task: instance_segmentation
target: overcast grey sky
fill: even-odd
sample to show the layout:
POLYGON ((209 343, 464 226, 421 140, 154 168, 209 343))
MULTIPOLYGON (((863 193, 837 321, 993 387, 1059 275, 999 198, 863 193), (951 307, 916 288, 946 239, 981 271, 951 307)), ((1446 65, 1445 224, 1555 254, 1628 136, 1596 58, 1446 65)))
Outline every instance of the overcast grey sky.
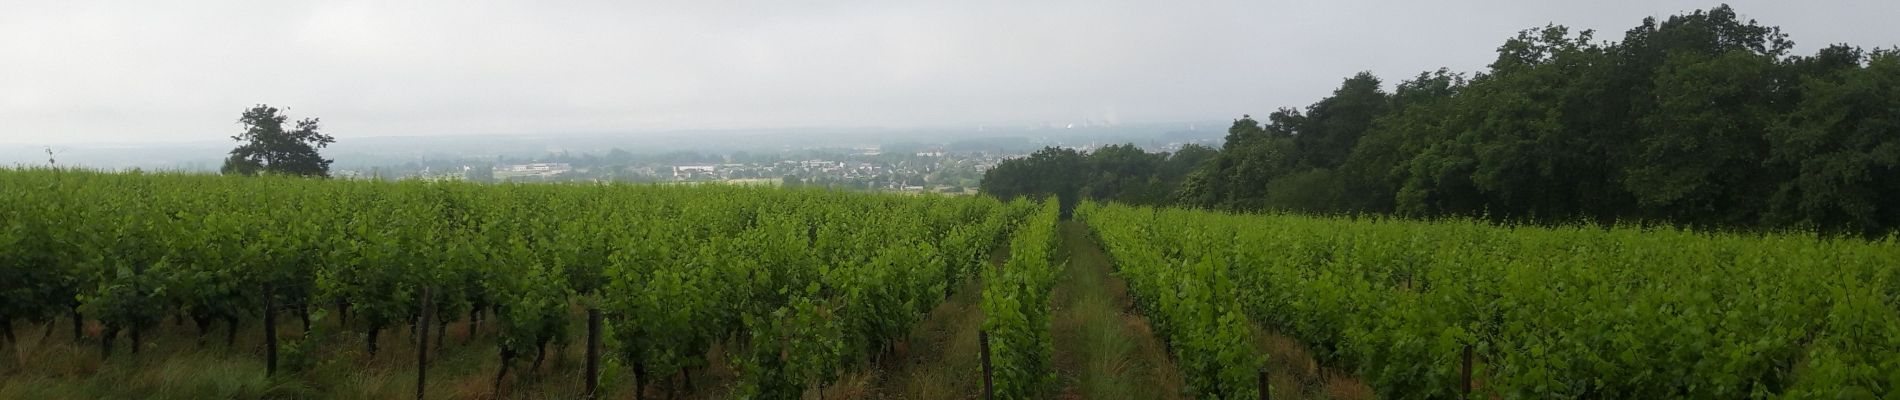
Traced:
MULTIPOLYGON (((20 144, 221 139, 236 132, 240 110, 257 102, 290 107, 293 117, 320 116, 336 137, 503 133, 636 132, 671 129, 861 126, 909 127, 1084 122, 1216 121, 1314 101, 1355 71, 1373 71, 1389 82, 1440 66, 1471 72, 1488 64, 1497 45, 1519 30, 1553 23, 1600 30, 1599 38, 1614 39, 1644 18, 1715 6, 1714 1, 1636 0, 1574 1, 869 1, 487 2, 483 1, 0 1, 0 141, 20 144)), ((1804 54, 1832 42, 1882 48, 1900 43, 1900 0, 1731 1, 1744 16, 1785 28, 1804 54)))

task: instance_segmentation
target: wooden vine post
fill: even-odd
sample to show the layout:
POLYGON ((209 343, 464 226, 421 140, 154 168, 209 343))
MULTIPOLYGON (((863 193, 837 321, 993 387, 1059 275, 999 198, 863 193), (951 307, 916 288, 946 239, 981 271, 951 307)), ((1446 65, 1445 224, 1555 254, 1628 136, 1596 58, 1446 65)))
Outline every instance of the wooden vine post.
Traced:
POLYGON ((596 307, 590 307, 587 312, 588 316, 587 328, 588 332, 588 337, 586 353, 585 380, 585 387, 584 398, 590 400, 597 398, 597 390, 598 386, 601 339, 601 331, 602 315, 600 310, 596 307))
POLYGON ((277 367, 278 355, 276 305, 272 286, 268 284, 264 286, 264 330, 266 346, 267 370, 267 376, 274 376, 277 367))
POLYGON ((1463 348, 1462 361, 1462 367, 1461 371, 1462 383, 1461 393, 1463 398, 1470 399, 1473 388, 1473 383, 1472 379, 1473 371, 1473 362, 1474 356, 1472 346, 1468 344, 1463 348))
POLYGON ((432 312, 430 306, 430 287, 424 286, 419 300, 420 310, 420 320, 418 324, 423 328, 417 330, 417 352, 418 362, 416 398, 421 400, 424 396, 426 385, 426 379, 428 343, 428 328, 432 312))
POLYGON ((979 336, 981 356, 981 363, 983 376, 984 396, 985 400, 994 400, 993 371, 991 360, 991 356, 989 336, 986 331, 979 331, 979 336))
POLYGON ((1268 372, 1266 368, 1262 367, 1258 373, 1258 383, 1259 393, 1258 398, 1261 400, 1270 400, 1270 389, 1268 372))

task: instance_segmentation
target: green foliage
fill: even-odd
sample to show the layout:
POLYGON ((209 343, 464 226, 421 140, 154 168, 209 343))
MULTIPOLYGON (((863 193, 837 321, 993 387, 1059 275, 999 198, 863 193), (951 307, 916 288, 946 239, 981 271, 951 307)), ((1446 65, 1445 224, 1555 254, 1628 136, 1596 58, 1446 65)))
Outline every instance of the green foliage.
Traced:
POLYGON ((288 371, 297 372, 312 371, 320 368, 326 364, 344 362, 336 357, 329 357, 320 347, 324 342, 333 339, 334 333, 329 325, 319 323, 329 316, 327 310, 318 309, 313 311, 311 316, 313 324, 311 330, 298 338, 286 340, 280 343, 280 366, 288 371))
POLYGON ((1006 160, 985 173, 981 188, 982 192, 1006 201, 1025 196, 1043 197, 1052 196, 1061 201, 1065 211, 1077 200, 1082 186, 1081 177, 1085 175, 1083 153, 1067 148, 1049 147, 1038 151, 1025 158, 1006 160))
POLYGON ((1772 222, 1876 234, 1900 225, 1900 211, 1889 199, 1900 198, 1900 156, 1900 114, 1893 111, 1900 108, 1900 50, 1877 50, 1866 60, 1864 68, 1858 49, 1836 48, 1832 57, 1826 49, 1816 59, 1802 64, 1828 63, 1843 64, 1801 79, 1799 88, 1805 100, 1770 131, 1768 139, 1773 145, 1768 163, 1776 169, 1792 172, 1792 178, 1781 182, 1774 192, 1767 218, 1772 222))
POLYGON ((1003 268, 984 268, 984 289, 981 306, 985 316, 983 331, 988 332, 996 395, 1005 399, 1031 399, 1048 397, 1053 380, 1050 296, 1060 268, 1055 263, 1055 251, 1059 243, 1056 224, 1059 218, 1060 206, 1055 200, 1044 200, 1036 212, 1027 218, 1011 237, 1010 256, 1003 268))
POLYGON ((1202 163, 1218 154, 1209 147, 1189 144, 1174 153, 1149 153, 1132 144, 1107 145, 1090 152, 1081 152, 1064 148, 1046 148, 1024 158, 1006 160, 987 172, 981 184, 982 192, 1006 200, 1022 196, 1054 196, 1062 200, 1063 214, 1067 216, 1081 199, 1157 205, 1169 203, 1178 183, 1202 163))
POLYGON ((1219 152, 1182 175, 1152 161, 1132 162, 1123 149, 1107 148, 1079 158, 1115 160, 1101 165, 1044 154, 998 166, 984 179, 985 190, 1005 198, 1024 193, 1073 193, 1088 199, 1147 205, 1173 204, 1228 211, 1296 211, 1321 214, 1372 213, 1419 217, 1476 217, 1502 222, 1558 223, 1639 221, 1703 229, 1787 229, 1876 237, 1900 230, 1900 203, 1878 200, 1900 196, 1900 134, 1896 134, 1895 52, 1833 45, 1810 56, 1789 56, 1792 43, 1778 28, 1747 20, 1726 5, 1661 19, 1646 19, 1615 41, 1599 41, 1596 32, 1551 25, 1525 30, 1503 42, 1488 69, 1468 75, 1441 70, 1422 73, 1385 93, 1378 78, 1363 72, 1344 80, 1334 92, 1301 109, 1282 108, 1261 121, 1247 115, 1233 122, 1219 152), (1153 189, 1173 190, 1168 200, 1156 202, 1153 189))
MULTIPOLYGON (((84 279, 76 268, 83 256, 75 247, 88 231, 66 209, 70 188, 51 184, 20 184, 7 186, 12 190, 0 191, 0 221, 6 221, 0 228, 0 319, 9 322, 20 319, 37 321, 49 319, 74 306, 76 292, 84 279)), ((48 171, 56 175, 60 171, 48 171)))
POLYGON ((1237 264, 1236 244, 1224 237, 1205 235, 1177 225, 1156 223, 1157 214, 1153 211, 1088 203, 1078 211, 1079 218, 1090 226, 1115 262, 1118 275, 1127 279, 1130 292, 1145 315, 1150 316, 1158 333, 1170 343, 1175 359, 1197 398, 1224 399, 1257 399, 1260 391, 1256 378, 1267 358, 1255 350, 1250 323, 1238 300, 1240 291, 1230 269, 1237 264), (1161 246, 1172 242, 1178 246, 1161 246))
MULTIPOLYGON (((1463 349, 1474 349, 1483 398, 1642 398, 1891 397, 1893 367, 1900 364, 1900 314, 1894 314, 1892 300, 1900 290, 1900 252, 1891 238, 1875 242, 1799 235, 1751 236, 1633 228, 1505 228, 1474 221, 1422 222, 1277 216, 1240 216, 1185 210, 1152 210, 1113 205, 1083 207, 1080 215, 1100 232, 1138 297, 1166 335, 1206 335, 1219 331, 1204 324, 1183 332, 1167 302, 1191 299, 1203 287, 1220 292, 1231 279, 1231 294, 1210 299, 1236 301, 1247 315, 1309 344, 1322 360, 1353 369, 1383 395, 1400 398, 1458 398, 1463 349), (1155 287, 1147 274, 1202 276, 1197 282, 1155 287)), ((1173 339, 1184 372, 1197 370, 1181 339, 1173 339)))
POLYGON ((1303 115, 1296 111, 1284 110, 1285 115, 1273 119, 1274 126, 1268 130, 1290 133, 1297 149, 1299 165, 1306 168, 1334 168, 1343 164, 1364 132, 1369 129, 1376 118, 1386 114, 1391 106, 1389 97, 1381 88, 1381 81, 1370 73, 1362 72, 1346 80, 1332 95, 1308 107, 1303 115))
POLYGON ((1184 204, 1203 207, 1228 209, 1245 208, 1260 208, 1266 181, 1285 172, 1294 162, 1292 155, 1293 141, 1284 135, 1268 136, 1258 123, 1248 115, 1235 122, 1220 153, 1189 176, 1176 195, 1177 200, 1184 204))
POLYGON ((415 323, 426 310, 439 322, 487 314, 506 368, 538 355, 546 345, 578 341, 572 318, 581 307, 599 307, 607 318, 609 352, 643 384, 704 372, 709 351, 723 341, 741 377, 741 394, 757 398, 790 398, 881 357, 959 283, 967 281, 1020 219, 1036 209, 1029 203, 1005 204, 986 197, 915 197, 716 186, 523 185, 305 180, 283 177, 228 179, 213 176, 120 174, 38 169, 0 171, 0 186, 40 190, 0 192, 0 244, 2 311, 7 319, 45 319, 73 307, 106 325, 108 338, 155 325, 163 317, 181 315, 253 323, 270 300, 286 311, 314 308, 316 318, 340 320, 341 333, 322 326, 307 340, 285 343, 287 370, 312 369, 330 360, 311 355, 325 338, 372 337, 415 323))

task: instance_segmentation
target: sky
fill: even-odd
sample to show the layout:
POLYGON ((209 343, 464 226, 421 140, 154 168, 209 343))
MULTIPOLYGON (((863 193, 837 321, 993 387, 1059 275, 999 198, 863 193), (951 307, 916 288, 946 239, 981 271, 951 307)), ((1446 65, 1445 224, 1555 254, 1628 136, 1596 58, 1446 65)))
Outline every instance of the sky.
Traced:
MULTIPOLYGON (((224 140, 242 129, 235 120, 246 107, 261 103, 286 108, 293 118, 322 117, 325 131, 337 137, 584 133, 640 134, 668 130, 858 127, 898 128, 1137 122, 1218 121, 1312 103, 1357 71, 1370 71, 1392 82, 1431 69, 1479 71, 1494 58, 1495 48, 1518 31, 1551 23, 1600 31, 1599 38, 1616 39, 1647 16, 1663 16, 1716 6, 1717 2, 1661 0, 1547 1, 1064 1, 521 1, 0 1, 0 143, 39 144, 224 140)), ((1900 44, 1900 0, 1745 1, 1731 3, 1743 16, 1785 29, 1803 55, 1832 42, 1884 48, 1900 44)))

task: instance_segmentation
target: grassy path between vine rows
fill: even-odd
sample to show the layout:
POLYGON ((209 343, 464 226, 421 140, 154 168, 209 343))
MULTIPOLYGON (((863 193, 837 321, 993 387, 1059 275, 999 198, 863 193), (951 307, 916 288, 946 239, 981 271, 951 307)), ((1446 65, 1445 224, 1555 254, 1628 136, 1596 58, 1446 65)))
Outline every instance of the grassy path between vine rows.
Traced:
POLYGON ((1054 362, 1059 374, 1060 399, 1185 399, 1183 379, 1146 319, 1133 311, 1125 282, 1111 274, 1110 260, 1080 222, 1066 221, 1061 224, 1061 252, 1068 261, 1052 295, 1053 315, 1054 362))

